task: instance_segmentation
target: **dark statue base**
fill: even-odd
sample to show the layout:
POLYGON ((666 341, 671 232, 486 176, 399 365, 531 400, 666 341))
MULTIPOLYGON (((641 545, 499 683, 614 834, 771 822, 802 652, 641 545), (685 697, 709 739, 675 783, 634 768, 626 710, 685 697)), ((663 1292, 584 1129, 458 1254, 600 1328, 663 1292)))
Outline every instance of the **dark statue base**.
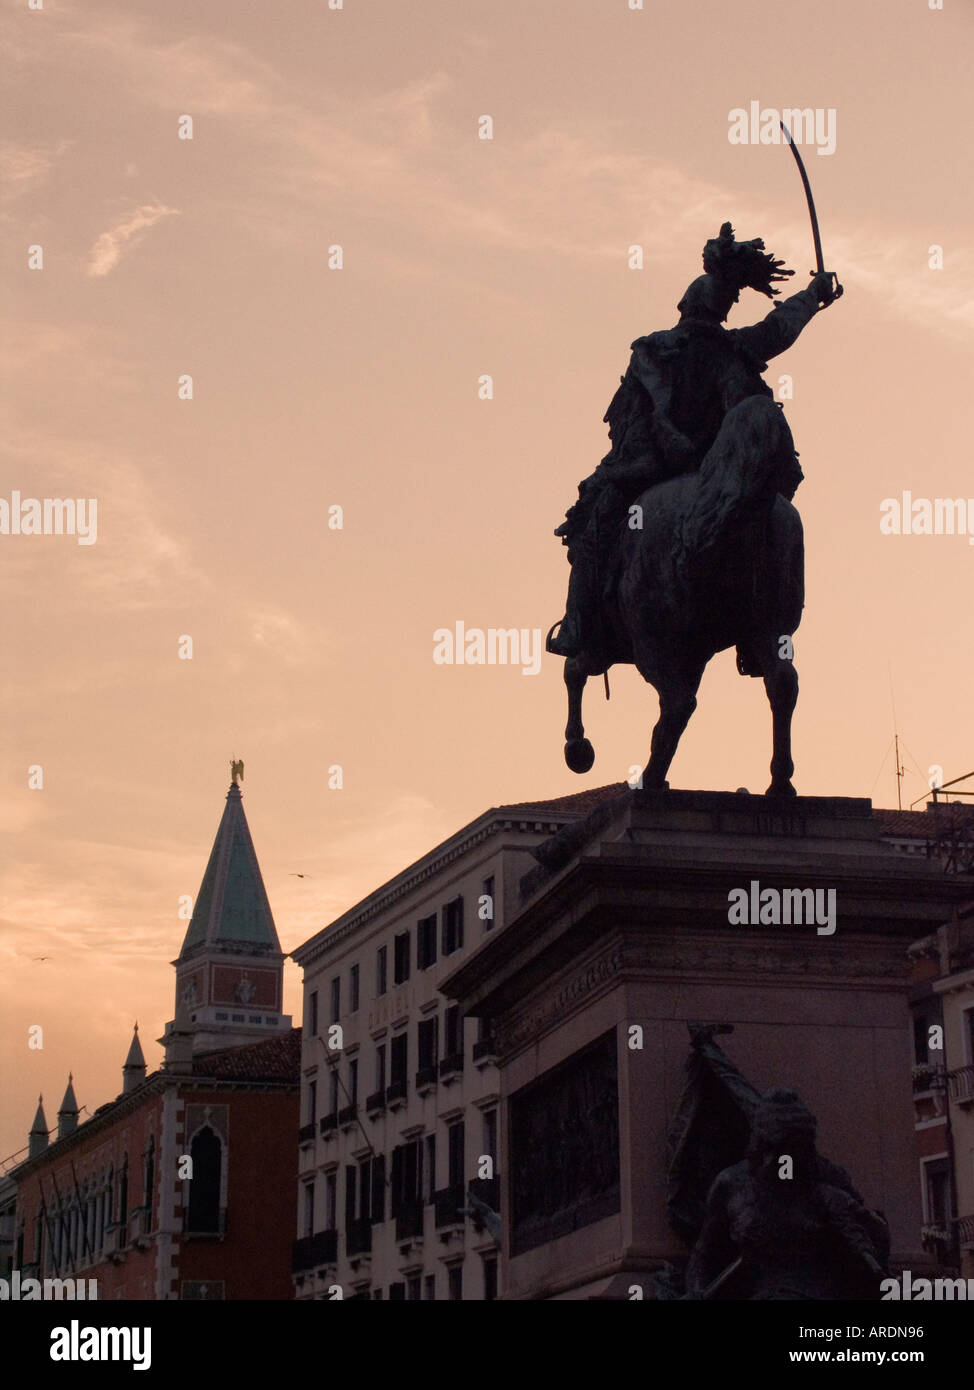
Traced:
MULTIPOLYGON (((840 1180, 826 1184, 845 1247, 881 1252, 877 1231, 887 1222, 891 1267, 925 1268, 912 1109, 907 946, 945 921, 960 890, 932 861, 904 856, 882 840, 867 799, 796 797, 780 803, 736 793, 630 791, 623 787, 588 817, 526 854, 519 910, 441 986, 468 1013, 490 1020, 500 1075, 504 1145, 500 1160, 505 1298, 658 1298, 657 1275, 679 1297, 714 1171, 741 1156, 748 1137, 723 1095, 788 1087, 798 1094, 789 1111, 817 1117, 817 1152, 845 1172, 858 1206, 840 1180), (714 1055, 723 1090, 698 1104, 687 1092, 688 1024, 732 1025, 714 1055)), ((794 1271, 757 1269, 735 1295, 731 1278, 709 1296, 846 1298, 855 1282, 842 1254, 831 1277, 825 1231, 808 1214, 822 1205, 798 1184, 771 1190, 769 1201, 796 1199, 786 1210, 817 1254, 805 1293, 794 1271)), ((724 1195, 746 1245, 756 1228, 740 1217, 740 1191, 760 1189, 738 1177, 724 1195)))

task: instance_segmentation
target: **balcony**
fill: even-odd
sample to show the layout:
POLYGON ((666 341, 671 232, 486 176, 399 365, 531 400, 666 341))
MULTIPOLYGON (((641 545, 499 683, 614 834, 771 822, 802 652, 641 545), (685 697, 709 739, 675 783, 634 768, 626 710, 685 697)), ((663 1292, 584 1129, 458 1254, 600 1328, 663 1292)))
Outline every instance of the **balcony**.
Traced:
POLYGON ((482 1062, 486 1063, 495 1061, 497 1054, 496 1045, 491 1037, 473 1043, 472 1056, 474 1063, 482 1062))
POLYGON ((315 1123, 313 1121, 299 1128, 299 1146, 313 1142, 315 1137, 315 1123))
POLYGON ((423 1237, 424 1215, 424 1207, 421 1199, 413 1199, 400 1205, 396 1218, 396 1240, 400 1241, 419 1238, 423 1237))
POLYGON ((385 1110, 386 1100, 384 1089, 380 1089, 367 1097, 366 1102, 366 1111, 369 1116, 380 1113, 385 1110))
POLYGON ((349 1257, 371 1251, 372 1233, 371 1221, 367 1218, 363 1219, 359 1218, 351 1221, 347 1224, 346 1235, 346 1252, 349 1257))
POLYGON ((326 1264, 334 1264, 337 1260, 337 1240, 338 1234, 336 1228, 315 1233, 312 1238, 311 1249, 311 1261, 314 1266, 326 1264))
POLYGON ((353 1125, 357 1118, 357 1105, 353 1104, 342 1108, 338 1112, 337 1118, 339 1127, 347 1127, 353 1125))
POLYGON ((436 1086, 438 1072, 436 1064, 420 1067, 415 1074, 415 1083, 417 1091, 424 1093, 436 1086))
POLYGON ((974 1102, 974 1066, 966 1066, 953 1071, 948 1074, 951 1098, 959 1104, 966 1105, 974 1102))
POLYGON ((390 1108, 405 1102, 407 1090, 407 1084, 405 1079, 393 1081, 386 1089, 386 1101, 390 1108))
POLYGON ((463 1183, 451 1185, 434 1193, 435 1217, 435 1225, 437 1229, 447 1226, 463 1224, 464 1218, 459 1209, 465 1205, 465 1195, 463 1183))
POLYGON ((914 1066, 912 1070, 914 1094, 933 1091, 942 1091, 945 1086, 945 1072, 943 1066, 937 1062, 933 1064, 922 1064, 914 1066))
POLYGON ((464 1061, 462 1051, 445 1055, 439 1065, 439 1075, 440 1079, 450 1078, 462 1073, 464 1061))
POLYGON ((329 1136, 337 1130, 338 1122, 338 1116, 337 1112, 332 1112, 320 1118, 319 1125, 320 1134, 323 1138, 329 1136))
POLYGON ((961 1248, 967 1249, 974 1245, 974 1215, 970 1215, 956 1219, 956 1235, 961 1248))
POLYGON ((306 1237, 294 1241, 292 1245, 292 1273, 301 1273, 310 1269, 313 1265, 311 1250, 313 1237, 306 1237))

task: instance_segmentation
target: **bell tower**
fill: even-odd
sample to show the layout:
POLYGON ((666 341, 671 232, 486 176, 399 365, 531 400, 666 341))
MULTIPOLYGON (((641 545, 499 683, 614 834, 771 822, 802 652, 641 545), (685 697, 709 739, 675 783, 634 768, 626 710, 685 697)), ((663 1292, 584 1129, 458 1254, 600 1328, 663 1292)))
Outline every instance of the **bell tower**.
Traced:
POLYGON ((239 782, 243 775, 243 762, 234 761, 226 803, 181 950, 176 961, 176 1016, 159 1041, 166 1049, 166 1065, 185 1050, 190 1035, 193 1055, 237 1046, 292 1029, 290 1016, 282 1016, 283 954, 281 949, 244 810, 239 782))

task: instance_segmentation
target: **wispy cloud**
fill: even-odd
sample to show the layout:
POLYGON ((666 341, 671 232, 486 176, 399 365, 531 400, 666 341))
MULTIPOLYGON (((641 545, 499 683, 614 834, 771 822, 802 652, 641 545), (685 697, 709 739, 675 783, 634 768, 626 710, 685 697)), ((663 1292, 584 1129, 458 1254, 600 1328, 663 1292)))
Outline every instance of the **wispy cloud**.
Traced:
POLYGON ((103 277, 110 273, 118 264, 124 252, 131 249, 141 241, 146 233, 164 217, 179 214, 179 210, 158 204, 147 204, 139 207, 124 221, 99 236, 91 251, 86 269, 87 274, 92 277, 103 277))

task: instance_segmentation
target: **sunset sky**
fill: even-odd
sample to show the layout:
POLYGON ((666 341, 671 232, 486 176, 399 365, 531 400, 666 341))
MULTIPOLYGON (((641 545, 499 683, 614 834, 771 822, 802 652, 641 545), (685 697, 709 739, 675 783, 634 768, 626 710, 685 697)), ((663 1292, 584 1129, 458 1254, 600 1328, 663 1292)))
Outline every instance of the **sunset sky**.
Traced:
MULTIPOLYGON (((795 498, 805 524, 807 608, 795 645, 801 692, 795 723, 796 786, 802 794, 864 796, 894 806, 892 690, 906 766, 904 805, 922 797, 932 764, 950 779, 974 768, 970 723, 974 550, 966 536, 881 535, 884 498, 974 496, 974 271, 969 136, 972 7, 964 0, 817 0, 817 4, 670 0, 418 0, 176 0, 0 0, 7 95, 2 121, 2 497, 96 498, 98 538, 0 534, 0 1158, 24 1146, 39 1091, 52 1125, 69 1071, 87 1113, 115 1095, 135 1018, 152 1068, 172 1008, 180 894, 196 894, 223 806, 232 755, 245 760, 244 802, 284 950, 291 949, 486 807, 618 781, 647 760, 657 697, 631 668, 613 672, 611 704, 592 681, 585 708, 597 764, 584 778, 564 767, 562 661, 546 656, 540 669, 435 664, 433 631, 447 626, 546 629, 562 614, 569 566, 553 530, 609 444, 602 419, 637 336, 671 325, 706 241, 729 219, 740 237, 762 236, 805 284, 814 259, 802 187, 787 147, 729 142, 729 112, 750 104, 834 111, 835 152, 805 148, 827 258, 846 292, 767 373, 794 378, 786 409, 807 478, 795 498), (31 1024, 44 1026, 44 1049, 26 1047, 31 1024), (629 269, 630 246, 643 247, 644 269, 629 269)), ((713 661, 670 776, 674 787, 764 790, 771 750, 771 719, 761 682, 738 678, 731 651, 713 661)), ((769 304, 745 291, 729 326, 757 321, 769 304)), ((300 972, 288 964, 289 1009, 300 1020, 300 972)))

